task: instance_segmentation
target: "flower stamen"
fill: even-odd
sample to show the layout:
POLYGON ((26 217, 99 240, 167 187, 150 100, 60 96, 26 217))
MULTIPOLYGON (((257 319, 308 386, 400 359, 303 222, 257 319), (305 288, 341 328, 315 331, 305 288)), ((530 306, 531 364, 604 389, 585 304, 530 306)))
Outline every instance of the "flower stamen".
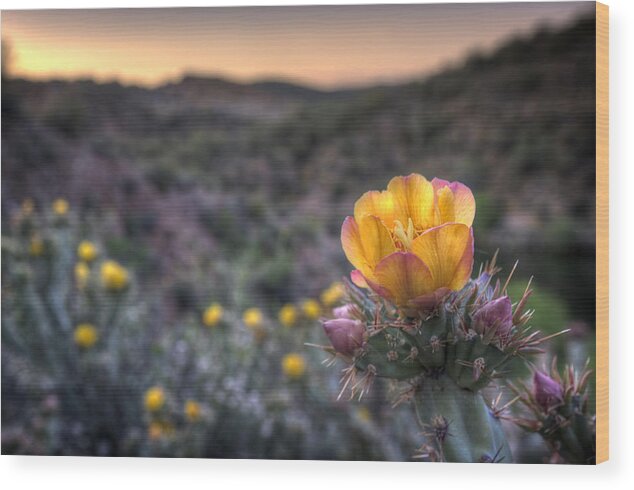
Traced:
POLYGON ((410 216, 408 219, 408 225, 406 231, 403 224, 399 220, 395 220, 395 226, 393 232, 395 236, 400 242, 405 250, 411 250, 412 243, 415 237, 415 230, 413 222, 410 216))

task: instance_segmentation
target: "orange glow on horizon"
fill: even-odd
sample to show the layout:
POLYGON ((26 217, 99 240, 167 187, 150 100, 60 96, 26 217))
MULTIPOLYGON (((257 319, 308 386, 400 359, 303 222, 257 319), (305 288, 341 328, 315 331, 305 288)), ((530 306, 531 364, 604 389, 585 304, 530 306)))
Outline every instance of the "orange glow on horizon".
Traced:
POLYGON ((530 32, 539 22, 564 23, 588 10, 588 3, 562 3, 506 4, 330 6, 310 7, 254 7, 234 8, 2 11, 2 32, 11 49, 11 75, 36 79, 65 78, 92 78, 102 81, 116 80, 126 83, 153 85, 176 79, 187 73, 209 74, 245 81, 268 78, 287 79, 324 88, 401 80, 421 76, 460 59, 475 49, 489 49, 514 34, 530 32))

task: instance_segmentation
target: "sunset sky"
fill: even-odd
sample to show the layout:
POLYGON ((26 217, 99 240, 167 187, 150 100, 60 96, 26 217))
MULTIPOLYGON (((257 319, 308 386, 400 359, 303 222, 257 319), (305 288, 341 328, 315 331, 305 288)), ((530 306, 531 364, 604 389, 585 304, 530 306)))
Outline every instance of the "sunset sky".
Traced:
POLYGON ((186 73, 206 74, 246 81, 267 78, 286 79, 323 88, 369 84, 381 81, 396 81, 423 75, 460 59, 475 49, 489 49, 513 35, 529 32, 542 23, 560 25, 585 12, 594 10, 594 2, 546 3, 337 6, 82 10, 2 11, 2 38, 9 43, 11 50, 10 74, 41 79, 91 77, 100 80, 118 80, 122 82, 153 85, 176 79, 186 73))

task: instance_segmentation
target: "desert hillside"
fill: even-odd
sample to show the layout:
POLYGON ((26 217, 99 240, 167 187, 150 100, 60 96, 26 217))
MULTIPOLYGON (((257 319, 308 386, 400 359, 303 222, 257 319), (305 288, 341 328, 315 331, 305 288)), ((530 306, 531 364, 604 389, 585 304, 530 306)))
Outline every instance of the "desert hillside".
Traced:
POLYGON ((116 213, 112 246, 124 254, 132 250, 150 278, 164 269, 200 268, 194 256, 213 257, 226 252, 247 253, 251 244, 263 241, 257 252, 271 268, 283 269, 254 287, 256 294, 299 295, 312 292, 302 279, 308 273, 319 283, 327 281, 323 270, 345 272, 347 266, 337 243, 339 226, 362 190, 382 187, 392 175, 414 172, 463 181, 474 189, 478 202, 477 257, 483 261, 499 245, 506 265, 522 256, 525 275, 536 274, 538 283, 557 290, 583 318, 593 318, 593 267, 584 273, 575 266, 579 259, 593 261, 594 231, 594 167, 594 57, 594 19, 582 19, 562 31, 542 29, 528 37, 512 39, 490 54, 473 54, 463 62, 427 78, 400 85, 328 92, 276 81, 245 84, 193 75, 154 89, 82 81, 46 83, 15 79, 3 80, 2 197, 5 218, 26 196, 45 203, 61 195, 88 213, 116 213), (287 261, 301 265, 293 270, 283 270, 287 261), (331 251, 315 259, 315 249, 331 251), (531 250, 523 250, 522 243, 533 243, 531 250))

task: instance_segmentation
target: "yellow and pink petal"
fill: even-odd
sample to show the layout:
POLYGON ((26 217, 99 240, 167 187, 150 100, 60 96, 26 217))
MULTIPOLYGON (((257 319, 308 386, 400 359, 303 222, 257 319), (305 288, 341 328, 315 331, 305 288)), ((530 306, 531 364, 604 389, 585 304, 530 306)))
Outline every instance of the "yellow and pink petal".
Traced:
POLYGON ((347 217, 344 221, 341 231, 341 241, 344 252, 347 258, 352 265, 362 271, 367 270, 368 267, 365 255, 358 225, 353 217, 347 217))
POLYGON ((359 223, 352 217, 347 217, 342 227, 341 238, 343 248, 347 258, 366 278, 373 279, 373 270, 377 263, 384 257, 394 252, 396 249, 390 233, 379 218, 372 216, 364 216, 359 223))
POLYGON ((376 282, 366 279, 371 288, 397 306, 407 306, 410 300, 432 292, 431 288, 433 281, 431 273, 429 269, 422 260, 412 253, 406 252, 395 252, 382 259, 377 265, 374 271, 374 275, 376 282))
POLYGON ((410 217, 416 230, 422 230, 433 226, 434 222, 434 190, 432 184, 421 175, 413 173, 407 176, 399 176, 391 179, 388 185, 388 190, 392 195, 396 204, 394 216, 396 220, 400 221, 403 226, 407 227, 410 217))
POLYGON ((432 284, 428 291, 433 291, 444 287, 455 291, 461 289, 467 282, 471 274, 473 263, 473 236, 471 228, 461 223, 448 223, 428 230, 415 239, 412 244, 412 252, 429 268, 432 278, 432 284))
POLYGON ((375 216, 385 223, 385 225, 391 228, 394 224, 395 214, 395 208, 396 204, 391 193, 387 191, 375 191, 365 192, 357 201, 354 208, 354 217, 358 224, 365 216, 375 216))
POLYGON ((374 216, 365 216, 358 223, 359 236, 361 241, 366 262, 372 270, 379 261, 388 255, 396 251, 396 247, 392 238, 391 234, 378 217, 374 216))
POLYGON ((476 205, 474 197, 469 187, 459 182, 450 182, 442 179, 434 178, 431 183, 434 189, 437 210, 436 223, 438 225, 443 223, 452 222, 462 223, 468 226, 471 226, 475 217, 476 205))
POLYGON ((352 283, 361 288, 368 289, 370 288, 364 276, 360 270, 354 269, 356 270, 351 271, 350 276, 352 283))

